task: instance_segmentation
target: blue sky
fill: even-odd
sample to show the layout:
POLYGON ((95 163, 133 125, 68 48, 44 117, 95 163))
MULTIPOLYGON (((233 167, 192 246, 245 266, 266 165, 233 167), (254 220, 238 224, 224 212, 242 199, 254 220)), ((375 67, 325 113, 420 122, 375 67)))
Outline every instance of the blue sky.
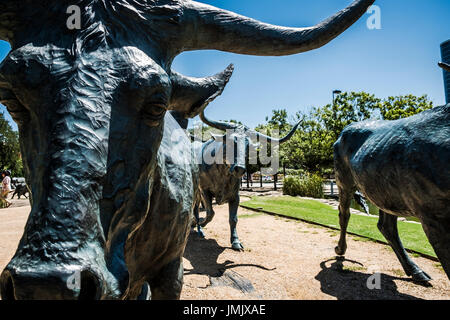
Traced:
MULTIPOLYGON (((183 53, 174 60, 173 68, 179 72, 189 76, 203 77, 214 74, 223 69, 230 63, 235 63, 235 72, 223 94, 207 108, 207 113, 212 119, 237 119, 252 127, 265 122, 265 117, 271 114, 272 109, 286 108, 291 115, 300 110, 306 110, 312 106, 321 106, 331 102, 331 92, 335 89, 346 91, 367 91, 381 98, 389 96, 411 93, 417 95, 427 94, 437 106, 445 103, 442 71, 436 66, 440 58, 440 43, 450 38, 450 26, 448 22, 450 14, 450 0, 378 0, 374 3, 381 8, 381 30, 369 30, 366 25, 369 14, 365 15, 355 24, 340 36, 326 46, 307 53, 283 57, 260 57, 239 55, 214 51, 200 51, 183 53)), ((351 0, 202 0, 202 2, 239 13, 269 23, 295 27, 312 26, 350 4, 351 0)), ((0 58, 4 57, 10 48, 3 41, 0 45, 0 58)))

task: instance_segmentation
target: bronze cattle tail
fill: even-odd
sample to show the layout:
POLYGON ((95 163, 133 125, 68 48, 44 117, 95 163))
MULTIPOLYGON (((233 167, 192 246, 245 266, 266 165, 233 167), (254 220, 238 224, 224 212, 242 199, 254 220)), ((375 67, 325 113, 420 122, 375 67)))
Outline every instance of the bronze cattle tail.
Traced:
POLYGON ((245 172, 251 149, 255 149, 256 146, 251 139, 262 138, 260 142, 265 143, 274 143, 281 144, 289 140, 295 132, 300 123, 297 123, 287 135, 280 139, 269 137, 250 129, 247 126, 210 120, 202 112, 200 116, 203 122, 210 126, 220 130, 226 131, 226 135, 213 135, 213 139, 203 143, 194 141, 194 149, 200 164, 200 187, 202 198, 206 207, 207 215, 206 219, 199 220, 199 209, 200 201, 195 205, 194 214, 197 222, 198 232, 200 236, 205 237, 201 227, 206 226, 213 218, 215 214, 212 205, 214 197, 219 205, 228 201, 229 213, 229 222, 231 235, 230 240, 233 249, 238 250, 242 250, 243 246, 240 241, 237 233, 238 209, 240 200, 239 191, 241 179, 245 172))
POLYGON ((450 279, 450 104, 428 110, 411 117, 394 121, 367 121, 353 124, 345 128, 334 146, 334 157, 336 177, 340 199, 339 212, 341 236, 335 253, 343 256, 347 250, 346 231, 350 216, 350 202, 356 189, 360 190, 370 201, 380 209, 378 228, 392 247, 407 274, 417 281, 429 281, 430 277, 409 258, 399 238, 397 227, 397 217, 417 217, 420 222, 445 271, 450 279))
POLYGON ((172 140, 166 136, 178 127, 167 110, 174 110, 180 118, 192 117, 201 112, 212 96, 200 86, 199 94, 190 95, 189 81, 170 71, 175 57, 184 51, 210 49, 253 55, 285 55, 303 52, 321 47, 343 32, 363 15, 374 0, 358 0, 326 21, 309 28, 287 28, 270 25, 198 2, 185 0, 76 0, 75 4, 81 8, 81 29, 67 29, 67 8, 75 3, 67 0, 1 0, 0 5, 0 39, 8 41, 12 50, 0 66, 0 99, 18 125, 25 175, 31 191, 32 209, 16 253, 0 277, 0 288, 3 299, 131 299, 147 296, 149 284, 153 298, 177 298, 181 289, 182 270, 179 257, 184 248, 185 228, 190 223, 187 210, 195 197, 195 170, 186 164, 176 165, 169 161, 170 152, 190 149, 189 140, 172 140), (169 207, 157 213, 168 197, 176 209, 168 213, 169 207), (153 230, 166 230, 163 238, 159 232, 153 230))

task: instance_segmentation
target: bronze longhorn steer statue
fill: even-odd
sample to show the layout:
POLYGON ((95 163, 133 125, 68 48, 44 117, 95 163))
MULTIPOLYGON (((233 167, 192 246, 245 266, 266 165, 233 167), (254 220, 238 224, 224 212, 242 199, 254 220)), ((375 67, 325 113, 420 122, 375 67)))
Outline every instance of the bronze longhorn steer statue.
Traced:
POLYGON ((217 129, 226 131, 226 135, 213 135, 213 138, 203 143, 198 142, 194 142, 194 149, 200 164, 200 189, 207 213, 206 219, 199 219, 199 209, 200 201, 197 201, 194 211, 194 215, 197 222, 198 234, 204 238, 202 227, 206 226, 213 218, 215 214, 212 205, 214 197, 218 205, 228 202, 229 211, 230 239, 233 250, 243 250, 243 246, 239 239, 237 232, 238 211, 240 199, 239 195, 239 191, 241 179, 246 171, 246 165, 249 161, 250 149, 257 147, 251 139, 261 138, 260 142, 265 144, 270 143, 274 143, 281 144, 289 140, 295 132, 300 123, 297 123, 285 137, 278 139, 266 136, 243 125, 211 120, 209 120, 202 111, 200 115, 202 121, 208 125, 217 129), (208 161, 208 158, 214 158, 220 161, 208 161), (214 153, 214 157, 210 156, 214 153))
POLYGON ((336 177, 340 197, 339 212, 341 234, 336 253, 343 256, 347 249, 346 232, 350 216, 350 203, 356 189, 360 190, 370 201, 380 209, 378 227, 395 252, 406 273, 417 281, 426 282, 432 279, 410 259, 400 240, 397 228, 397 217, 417 217, 420 222, 445 271, 450 279, 450 104, 434 108, 408 118, 392 121, 368 121, 356 123, 346 127, 334 146, 334 157, 336 177))
POLYGON ((149 285, 153 298, 178 298, 181 290, 182 268, 180 260, 183 251, 195 194, 195 170, 189 164, 190 141, 181 137, 174 142, 166 136, 179 127, 167 110, 174 110, 184 118, 196 116, 216 94, 202 89, 200 94, 191 95, 186 81, 171 71, 172 60, 183 51, 211 49, 250 55, 279 56, 300 53, 321 47, 342 33, 362 16, 375 0, 358 0, 322 23, 309 28, 286 28, 263 23, 231 12, 193 1, 184 0, 0 0, 0 39, 8 41, 13 49, 0 66, 0 98, 18 125, 25 175, 31 191, 32 209, 16 253, 0 277, 0 288, 3 299, 133 299, 149 295, 149 285), (81 29, 67 27, 67 9, 75 4, 80 8, 81 29), (178 164, 170 159, 172 151, 180 151, 187 162, 178 164))

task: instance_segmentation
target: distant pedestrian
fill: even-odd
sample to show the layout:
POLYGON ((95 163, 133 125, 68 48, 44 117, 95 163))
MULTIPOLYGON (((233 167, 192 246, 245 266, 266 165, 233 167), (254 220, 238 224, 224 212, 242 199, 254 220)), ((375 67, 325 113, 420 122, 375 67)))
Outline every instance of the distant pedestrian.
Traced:
POLYGON ((10 175, 11 175, 9 171, 6 170, 1 173, 2 181, 0 193, 0 199, 2 202, 6 202, 6 208, 7 208, 13 203, 9 201, 8 201, 7 197, 11 190, 11 180, 10 175))

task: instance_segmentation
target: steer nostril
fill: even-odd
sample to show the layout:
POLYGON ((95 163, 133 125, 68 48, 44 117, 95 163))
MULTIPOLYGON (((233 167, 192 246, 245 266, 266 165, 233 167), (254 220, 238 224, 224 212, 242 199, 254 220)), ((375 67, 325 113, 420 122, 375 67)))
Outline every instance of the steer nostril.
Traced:
POLYGON ((10 274, 8 274, 2 276, 0 287, 0 291, 2 300, 15 300, 14 285, 12 278, 10 274))
POLYGON ((101 295, 101 288, 100 283, 97 277, 92 273, 88 271, 83 271, 82 273, 81 271, 80 288, 80 292, 78 298, 78 300, 96 300, 100 299, 101 295))

